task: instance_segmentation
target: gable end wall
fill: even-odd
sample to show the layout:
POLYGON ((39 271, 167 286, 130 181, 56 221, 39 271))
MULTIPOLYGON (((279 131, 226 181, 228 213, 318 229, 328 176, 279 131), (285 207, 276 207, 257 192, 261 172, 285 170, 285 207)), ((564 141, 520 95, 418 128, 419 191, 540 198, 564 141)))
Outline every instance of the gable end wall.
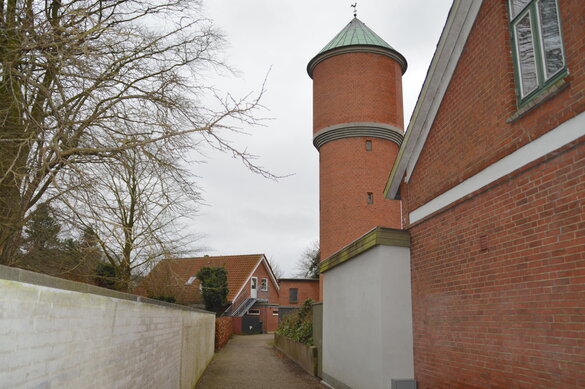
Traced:
MULTIPOLYGON (((585 388, 585 266, 585 137, 582 137, 496 181, 469 196, 410 226, 415 376, 419 389, 498 388, 585 388)), ((485 0, 411 178, 401 189, 405 215, 517 149, 574 117, 583 122, 585 79, 585 2, 559 0, 564 43, 569 70, 566 88, 511 123, 506 121, 517 112, 506 0, 485 0)))
POLYGON ((485 0, 482 6, 435 119, 431 130, 408 183, 408 210, 412 211, 495 162, 585 110, 585 39, 585 3, 579 1, 559 0, 563 38, 569 74, 564 80, 568 83, 561 91, 529 112, 512 122, 508 122, 517 111, 513 64, 508 20, 507 0, 485 0))

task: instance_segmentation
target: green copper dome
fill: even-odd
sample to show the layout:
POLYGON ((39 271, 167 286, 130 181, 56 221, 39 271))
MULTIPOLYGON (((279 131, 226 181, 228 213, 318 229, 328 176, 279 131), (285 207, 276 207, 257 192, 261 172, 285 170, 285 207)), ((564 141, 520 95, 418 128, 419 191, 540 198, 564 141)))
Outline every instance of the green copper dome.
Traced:
POLYGON ((364 52, 373 53, 389 57, 398 62, 402 69, 403 74, 406 71, 407 65, 406 59, 386 42, 355 16, 307 65, 307 71, 310 77, 313 77, 313 70, 320 62, 337 55, 360 52, 364 52))
POLYGON ((391 49, 394 49, 356 17, 351 20, 349 24, 338 33, 319 53, 321 53, 338 47, 354 45, 370 45, 384 47, 391 49))

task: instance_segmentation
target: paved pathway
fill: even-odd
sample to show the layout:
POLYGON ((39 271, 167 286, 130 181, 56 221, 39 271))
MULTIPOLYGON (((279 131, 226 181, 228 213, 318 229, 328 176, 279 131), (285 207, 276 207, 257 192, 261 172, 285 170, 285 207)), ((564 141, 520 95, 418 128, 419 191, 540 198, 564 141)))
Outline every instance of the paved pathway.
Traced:
POLYGON ((281 388, 286 389, 321 389, 325 387, 319 384, 319 379, 310 375, 293 362, 272 347, 273 334, 263 334, 261 335, 234 335, 227 345, 216 354, 196 386, 197 389, 233 388, 242 389, 250 388, 263 389, 281 388))

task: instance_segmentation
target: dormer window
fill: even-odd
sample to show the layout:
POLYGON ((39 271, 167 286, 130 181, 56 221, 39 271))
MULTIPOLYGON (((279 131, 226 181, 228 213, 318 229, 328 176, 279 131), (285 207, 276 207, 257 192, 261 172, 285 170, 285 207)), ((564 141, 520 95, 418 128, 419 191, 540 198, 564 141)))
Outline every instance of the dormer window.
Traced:
POLYGON ((197 279, 196 276, 192 276, 186 281, 185 285, 192 285, 195 280, 197 279))
POLYGON ((558 6, 556 0, 509 0, 511 28, 516 75, 518 99, 521 104, 564 75, 566 70, 566 66, 562 41, 558 6))

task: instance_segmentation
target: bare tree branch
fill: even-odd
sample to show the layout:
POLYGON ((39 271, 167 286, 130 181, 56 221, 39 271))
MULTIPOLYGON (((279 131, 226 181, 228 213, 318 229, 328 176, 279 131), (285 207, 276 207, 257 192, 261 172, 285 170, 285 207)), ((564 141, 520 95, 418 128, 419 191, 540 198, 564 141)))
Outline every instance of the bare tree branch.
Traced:
POLYGON ((0 263, 10 264, 18 248, 22 227, 31 211, 40 201, 71 192, 65 183, 75 185, 74 176, 87 173, 85 167, 119 160, 129 150, 139 150, 154 161, 164 152, 178 159, 193 145, 204 142, 239 159, 252 171, 269 178, 276 178, 272 173, 256 164, 253 155, 229 142, 226 133, 240 130, 235 124, 248 127, 260 124, 257 116, 264 87, 256 94, 237 99, 229 95, 222 97, 206 82, 204 74, 209 71, 230 71, 219 56, 224 39, 208 19, 201 16, 199 1, 177 0, 162 2, 151 0, 1 0, 0 5, 0 178, 0 263), (203 104, 215 98, 215 108, 203 104))

